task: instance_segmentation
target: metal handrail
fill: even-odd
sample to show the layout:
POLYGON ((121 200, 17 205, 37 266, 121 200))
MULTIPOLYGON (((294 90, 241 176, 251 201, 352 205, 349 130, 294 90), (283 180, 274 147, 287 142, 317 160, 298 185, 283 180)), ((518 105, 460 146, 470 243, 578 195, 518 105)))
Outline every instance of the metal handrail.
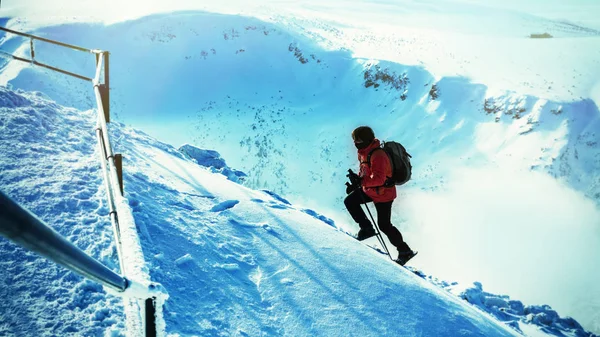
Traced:
POLYGON ((93 82, 94 79, 49 65, 35 60, 35 51, 33 41, 37 40, 69 48, 75 50, 95 54, 97 55, 105 52, 100 50, 95 50, 89 49, 44 38, 25 33, 20 32, 9 29, 0 26, 0 30, 13 34, 29 38, 30 40, 30 59, 16 56, 8 53, 2 52, 2 54, 16 60, 33 64, 54 71, 80 79, 91 82, 93 82))
POLYGON ((65 47, 85 52, 93 53, 96 54, 101 53, 104 51, 98 50, 94 50, 77 46, 75 45, 68 44, 61 42, 40 37, 29 34, 16 31, 4 27, 0 27, 0 30, 2 30, 13 34, 22 36, 30 38, 34 40, 38 40, 65 47))
MULTIPOLYGON (((113 234, 116 240, 116 245, 117 255, 119 260, 121 272, 124 272, 125 268, 122 250, 122 245, 120 231, 118 223, 116 208, 112 199, 110 197, 108 205, 109 209, 109 214, 111 221, 113 230, 113 234)), ((102 170, 104 178, 105 187, 108 192, 109 194, 111 189, 110 184, 110 179, 108 176, 108 172, 106 162, 106 154, 101 129, 97 129, 96 132, 98 141, 98 145, 100 149, 99 153, 102 170)))
POLYGON ((19 205, 0 190, 0 233, 12 241, 28 249, 48 258, 64 267, 114 290, 122 292, 128 287, 128 281, 85 253, 64 238, 50 227, 45 224, 33 214, 19 205))
MULTIPOLYGON (((123 200, 121 181, 115 161, 115 156, 121 156, 113 153, 108 134, 107 122, 109 121, 109 53, 105 51, 88 49, 23 33, 1 27, 0 30, 30 38, 31 48, 31 56, 30 60, 2 52, 16 60, 26 62, 81 79, 92 82, 96 98, 98 117, 96 129, 100 158, 109 205, 110 214, 122 276, 113 273, 110 277, 113 283, 119 278, 126 281, 123 289, 116 283, 109 288, 123 292, 123 296, 128 296, 144 300, 144 308, 140 307, 144 336, 151 337, 158 335, 156 316, 157 302, 163 303, 168 296, 160 284, 152 284, 145 286, 131 280, 126 280, 126 271, 121 240, 121 230, 117 213, 119 209, 125 211, 120 215, 131 220, 124 222, 133 224, 133 217, 130 210, 122 207, 123 200), (33 40, 38 40, 81 51, 96 54, 96 67, 95 78, 90 78, 40 63, 36 61, 33 40), (104 83, 100 83, 103 66, 104 68, 104 83)), ((102 275, 108 275, 105 270, 95 265, 89 270, 75 263, 69 259, 82 259, 86 265, 91 263, 89 259, 96 261, 81 251, 77 252, 77 248, 42 223, 38 219, 36 229, 27 235, 16 235, 15 238, 28 238, 27 240, 19 239, 14 241, 45 256, 66 267, 102 284, 107 281, 104 276, 94 275, 98 272, 102 275), (40 240, 35 235, 45 235, 53 232, 51 241, 39 247, 32 245, 30 241, 40 240), (70 247, 64 254, 57 254, 62 248, 53 247, 54 245, 70 247), (66 254, 76 254, 69 258, 65 258, 66 254), (63 257, 57 260, 57 256, 63 257), (81 254, 88 259, 83 258, 81 254)), ((31 221, 36 217, 25 211, 31 217, 15 217, 12 222, 0 223, 0 227, 6 226, 6 231, 0 230, 0 234, 19 233, 15 230, 20 225, 19 221, 31 221)), ((23 213, 14 211, 6 214, 18 214, 23 213)), ((13 202, 12 207, 20 207, 13 202)), ((6 215, 6 220, 10 219, 10 215, 6 215)), ((4 217, 0 217, 0 221, 5 221, 4 217)), ((133 229, 126 226, 128 232, 133 229)))
POLYGON ((34 64, 35 65, 43 67, 47 69, 51 70, 67 75, 80 79, 91 82, 94 79, 88 77, 71 72, 54 67, 37 61, 33 59, 28 59, 20 57, 15 56, 4 52, 0 52, 2 54, 6 56, 10 57, 15 60, 21 61, 34 64))

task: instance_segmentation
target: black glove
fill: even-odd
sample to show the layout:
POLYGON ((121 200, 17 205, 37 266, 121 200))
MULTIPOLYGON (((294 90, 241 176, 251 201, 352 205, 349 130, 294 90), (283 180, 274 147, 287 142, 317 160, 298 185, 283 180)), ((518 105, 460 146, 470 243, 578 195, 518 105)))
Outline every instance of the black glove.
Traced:
POLYGON ((346 183, 346 193, 349 194, 356 190, 357 189, 361 187, 359 186, 353 185, 347 182, 346 183))
POLYGON ((362 178, 360 177, 350 169, 349 168, 347 177, 349 178, 351 184, 355 186, 360 187, 362 178))

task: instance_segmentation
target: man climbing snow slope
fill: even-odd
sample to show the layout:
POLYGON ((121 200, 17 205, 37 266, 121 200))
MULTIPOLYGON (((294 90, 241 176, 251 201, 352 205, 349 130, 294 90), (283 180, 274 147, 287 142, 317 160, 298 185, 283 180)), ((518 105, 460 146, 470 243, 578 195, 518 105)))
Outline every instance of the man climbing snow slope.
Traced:
POLYGON ((392 245, 396 247, 398 252, 397 263, 403 265, 416 255, 403 239, 402 233, 391 223, 391 211, 393 202, 397 195, 396 186, 388 183, 392 176, 392 164, 388 155, 381 147, 381 142, 376 138, 372 129, 367 126, 360 126, 352 132, 353 141, 358 151, 359 173, 350 172, 349 177, 351 181, 346 190, 348 194, 344 201, 346 207, 355 222, 359 225, 360 229, 356 238, 361 241, 376 235, 376 231, 360 205, 370 202, 374 203, 377 215, 377 224, 379 228, 388 238, 392 245))

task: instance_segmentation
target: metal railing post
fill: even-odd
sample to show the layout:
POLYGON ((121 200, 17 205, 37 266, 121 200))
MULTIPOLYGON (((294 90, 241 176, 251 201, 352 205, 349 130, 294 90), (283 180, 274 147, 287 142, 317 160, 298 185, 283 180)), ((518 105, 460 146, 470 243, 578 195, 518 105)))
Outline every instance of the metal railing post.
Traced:
POLYGON ((122 250, 122 245, 120 231, 117 216, 116 208, 114 204, 114 199, 109 196, 113 193, 108 175, 108 171, 106 165, 106 152, 104 146, 102 132, 99 128, 96 132, 98 143, 101 166, 104 178, 105 187, 108 195, 109 195, 108 199, 109 214, 116 243, 115 244, 119 261, 121 273, 125 274, 125 268, 123 255, 122 250))
MULTIPOLYGON (((104 146, 106 154, 106 160, 108 160, 108 167, 110 174, 110 181, 113 183, 118 181, 118 175, 114 159, 114 155, 108 134, 107 124, 106 120, 104 102, 102 98, 102 94, 100 90, 100 85, 95 79, 94 88, 98 110, 98 128, 100 128, 102 132, 104 146)), ((100 75, 100 70, 103 64, 104 54, 99 54, 99 59, 97 67, 97 72, 96 79, 99 79, 100 75)))
POLYGON ((145 326, 145 337, 157 337, 156 320, 156 298, 149 298, 144 301, 144 312, 145 318, 144 316, 145 326))
MULTIPOLYGON (((116 242, 116 248, 123 277, 116 275, 123 279, 127 288, 127 282, 136 285, 141 284, 133 280, 126 280, 127 273, 121 240, 121 231, 126 235, 133 236, 137 239, 135 225, 131 212, 128 208, 123 206, 126 201, 123 197, 122 168, 120 162, 116 164, 119 155, 113 153, 108 133, 107 124, 110 120, 109 51, 105 51, 88 49, 19 32, 2 27, 0 27, 2 31, 30 38, 30 50, 31 60, 0 51, 15 60, 26 62, 87 81, 92 82, 96 98, 98 114, 96 133, 103 176, 107 194, 111 221, 116 242), (96 58, 96 72, 94 78, 90 78, 58 68, 35 61, 34 39, 84 52, 95 54, 96 58), (122 210, 123 228, 119 224, 118 210, 122 210), (102 78, 105 83, 100 83, 102 78)), ((156 292, 156 284, 151 292, 143 292, 147 298, 143 300, 143 305, 138 302, 145 336, 155 337, 158 333, 156 323, 157 303, 161 303, 169 295, 161 290, 156 292)), ((6 230, 1 230, 0 234, 12 235, 15 230, 15 224, 10 222, 10 216, 1 215, 0 221, 7 220, 6 230)), ((35 235, 47 234, 57 242, 69 243, 57 234, 53 236, 47 233, 38 231, 35 235)), ((16 241, 28 248, 27 244, 31 244, 32 250, 40 248, 33 245, 33 237, 28 237, 28 240, 16 241)), ((134 261, 144 260, 142 252, 136 252, 132 258, 130 250, 127 256, 134 261), (135 257, 138 253, 142 255, 135 257)), ((132 273, 139 276, 139 265, 127 266, 132 273)), ((75 270, 72 265, 68 263, 67 269, 75 270)), ((85 276, 97 281, 97 277, 95 278, 84 274, 85 276)), ((133 291, 136 295, 139 299, 139 292, 133 291)), ((93 259, 83 253, 88 259, 93 259)))
POLYGON ((35 56, 34 43, 34 39, 32 38, 30 38, 30 53, 32 62, 35 62, 35 56))
MULTIPOLYGON (((108 97, 109 87, 99 83, 102 65, 105 69, 104 76, 105 80, 108 79, 107 68, 109 67, 105 59, 110 54, 106 53, 101 53, 97 55, 97 66, 95 79, 93 81, 98 111, 97 134, 101 148, 101 152, 105 157, 108 164, 108 174, 105 174, 106 185, 110 204, 114 204, 116 199, 123 196, 122 182, 120 180, 119 168, 116 162, 117 155, 114 155, 108 134, 107 122, 110 117, 108 110, 109 101, 108 97)), ((158 333, 156 325, 156 298, 147 298, 144 302, 143 310, 141 307, 144 330, 145 337, 155 337, 158 333)), ((118 237, 118 243, 120 246, 120 230, 117 217, 116 223, 114 227, 118 237)), ((123 262, 123 268, 122 273, 126 273, 123 262)), ((103 163, 104 172, 106 172, 105 163, 103 163)), ((115 216, 117 215, 115 209, 115 216)))
POLYGON ((111 122, 110 121, 110 88, 109 65, 110 67, 109 56, 110 56, 107 50, 104 54, 105 63, 104 61, 104 84, 103 88, 105 89, 103 95, 104 100, 103 105, 105 109, 105 114, 107 123, 111 122))
POLYGON ((114 156, 117 173, 118 177, 118 181, 121 195, 124 195, 123 174, 123 158, 122 154, 115 154, 114 156))

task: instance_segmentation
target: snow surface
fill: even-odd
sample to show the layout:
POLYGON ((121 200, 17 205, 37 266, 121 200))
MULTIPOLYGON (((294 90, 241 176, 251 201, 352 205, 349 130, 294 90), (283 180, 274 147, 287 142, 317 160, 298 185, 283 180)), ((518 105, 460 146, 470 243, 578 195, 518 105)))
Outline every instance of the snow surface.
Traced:
POLYGON ((484 291, 481 283, 476 282, 471 286, 466 287, 455 282, 450 283, 443 281, 431 276, 427 276, 421 271, 411 267, 407 267, 418 275, 428 280, 432 283, 456 295, 483 310, 491 314, 499 320, 505 322, 510 326, 516 329, 527 336, 545 336, 550 335, 585 336, 594 335, 585 330, 577 321, 570 317, 560 317, 557 312, 547 305, 525 305, 520 301, 516 300, 512 300, 509 296, 492 294, 484 291))
MULTIPOLYGON (((299 209, 272 192, 252 190, 235 183, 188 158, 173 147, 157 141, 141 132, 113 123, 110 127, 116 150, 124 152, 125 196, 133 212, 146 259, 142 268, 149 270, 152 280, 161 283, 171 295, 165 304, 166 332, 170 335, 251 335, 312 335, 335 336, 428 335, 449 336, 471 334, 490 336, 508 336, 517 334, 474 307, 392 262, 388 258, 349 237, 313 211, 299 209)), ((61 107, 38 93, 15 92, 0 87, 1 161, 3 190, 90 254, 114 269, 118 268, 104 198, 99 168, 94 159, 94 113, 61 107)), ((99 286, 0 239, 2 290, 0 334, 5 335, 123 335, 123 310, 119 299, 106 294, 99 286)), ((584 336, 582 328, 573 320, 560 320, 556 314, 556 320, 528 320, 572 336, 584 336)), ((515 329, 530 329, 524 321, 511 320, 515 329)), ((468 296, 493 297, 480 291, 468 296)), ((478 305, 486 311, 498 310, 478 305)))
MULTIPOLYGON (((116 148, 127 150, 124 161, 126 196, 133 211, 148 264, 139 267, 148 268, 153 279, 163 284, 171 296, 164 307, 168 334, 192 335, 344 335, 351 324, 356 335, 414 334, 439 335, 469 332, 489 336, 515 335, 480 312, 422 280, 325 223, 261 191, 254 191, 229 181, 188 159, 173 147, 158 142, 144 134, 113 123, 110 131, 117 140, 116 148), (358 258, 365 262, 359 266, 354 263, 358 258)), ((93 112, 63 108, 35 93, 13 92, 0 87, 2 102, 2 186, 5 191, 87 252, 114 269, 116 265, 107 211, 102 200, 102 186, 94 149, 93 112)), ((2 335, 93 335, 122 333, 123 313, 118 299, 106 295, 101 287, 30 254, 2 239, 2 305, 2 335)), ((124 237, 124 245, 133 244, 124 237)))
MULTIPOLYGON (((0 180, 3 191, 46 222, 75 245, 114 270, 119 268, 113 245, 113 237, 105 202, 104 187, 94 144, 95 115, 90 111, 82 111, 61 107, 45 99, 42 93, 21 94, 1 88, 0 138, 1 158, 0 180)), ((123 307, 121 298, 106 296, 101 285, 86 280, 3 239, 0 242, 1 285, 0 289, 1 305, 0 335, 12 336, 61 335, 101 335, 105 332, 124 330, 123 307)))
POLYGON ((244 172, 229 168, 224 160, 217 151, 212 150, 200 149, 189 144, 185 144, 179 148, 179 151, 183 153, 201 165, 210 168, 214 172, 218 172, 226 176, 229 180, 240 183, 243 183, 247 176, 244 172))
MULTIPOLYGON (((600 333, 600 275, 596 267, 600 262, 600 167, 598 110, 600 61, 598 32, 598 2, 578 1, 570 5, 536 1, 524 3, 491 1, 482 6, 471 1, 391 2, 344 1, 343 9, 338 1, 266 2, 248 4, 237 1, 221 1, 216 5, 182 0, 174 3, 148 1, 142 6, 107 1, 100 4, 92 1, 39 3, 31 0, 2 3, 7 16, 17 16, 5 25, 84 46, 111 50, 112 116, 171 144, 189 143, 220 151, 231 165, 247 173, 246 186, 276 191, 309 214, 313 208, 347 232, 357 231, 341 207, 345 169, 356 165, 348 134, 356 125, 371 124, 380 138, 400 140, 414 156, 415 179, 401 190, 394 209, 394 220, 410 243, 421 251, 414 264, 434 275, 467 283, 480 279, 489 289, 531 303, 546 303, 580 320, 585 327, 600 333), (365 73, 376 66, 409 79, 407 86, 382 83, 366 88, 365 73), (171 13, 189 8, 253 16, 243 17, 193 12, 171 13), (529 33, 551 32, 553 39, 529 39, 529 33), (439 96, 432 100, 433 83, 439 96)), ((91 109, 94 98, 87 85, 14 62, 3 66, 0 81, 14 88, 42 91, 62 105, 91 109)), ((84 72, 92 70, 93 59, 61 52, 38 44, 38 58, 84 72)), ((3 40, 1 49, 26 54, 29 46, 14 38, 3 40)))

